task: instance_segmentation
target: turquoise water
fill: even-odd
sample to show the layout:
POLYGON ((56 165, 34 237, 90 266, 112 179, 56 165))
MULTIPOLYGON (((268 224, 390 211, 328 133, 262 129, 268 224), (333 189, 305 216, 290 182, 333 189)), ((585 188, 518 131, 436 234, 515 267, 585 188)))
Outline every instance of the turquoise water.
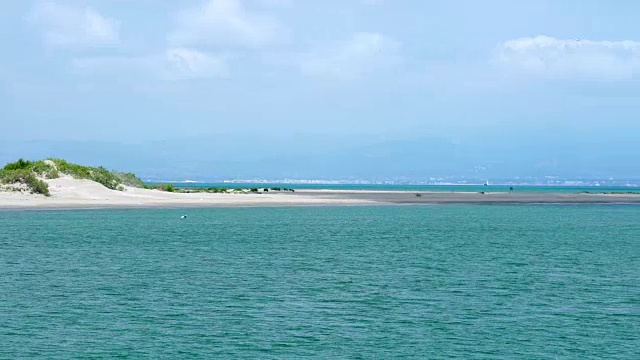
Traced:
MULTIPOLYGON (((307 189, 353 190, 394 191, 453 192, 479 192, 483 191, 492 192, 509 192, 511 185, 491 185, 487 186, 481 185, 399 185, 377 184, 288 184, 266 183, 174 183, 177 187, 186 188, 207 188, 211 187, 226 188, 250 188, 254 187, 259 188, 267 187, 272 188, 277 187, 302 190, 307 189)), ((569 193, 592 192, 598 193, 609 192, 625 192, 640 193, 640 187, 636 186, 536 186, 526 185, 522 186, 514 185, 512 186, 515 192, 558 193, 569 193)), ((158 183, 149 183, 153 185, 158 183)))
POLYGON ((305 358, 408 358, 640 359, 640 207, 627 205, 523 205, 519 206, 440 206, 261 208, 161 210, 45 211, 0 211, 0 358, 305 358))

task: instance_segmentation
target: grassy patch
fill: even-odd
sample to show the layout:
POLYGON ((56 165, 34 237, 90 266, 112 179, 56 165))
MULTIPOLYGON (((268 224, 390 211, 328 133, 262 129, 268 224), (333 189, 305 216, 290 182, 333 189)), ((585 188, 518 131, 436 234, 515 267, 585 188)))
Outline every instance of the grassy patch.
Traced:
POLYGON ((59 178, 61 174, 65 174, 77 179, 85 179, 95 181, 112 190, 123 190, 125 186, 140 187, 144 187, 144 183, 134 174, 130 173, 112 172, 103 167, 91 167, 70 163, 65 160, 59 159, 53 159, 37 161, 32 161, 21 159, 17 161, 6 165, 0 170, 0 181, 4 184, 14 184, 19 183, 27 185, 32 192, 49 196, 48 184, 40 179, 54 179, 59 178))
POLYGON ((27 185, 31 192, 35 194, 41 194, 45 196, 50 196, 49 188, 47 183, 37 178, 37 176, 30 169, 26 168, 15 168, 7 170, 5 167, 0 173, 0 178, 3 184, 14 184, 18 183, 27 185))
POLYGON ((145 185, 143 181, 134 174, 133 173, 129 173, 113 172, 114 176, 119 180, 122 185, 139 188, 144 188, 145 185))
POLYGON ((130 173, 112 172, 103 167, 92 167, 75 164, 73 164, 61 159, 50 159, 56 166, 58 172, 69 175, 77 179, 87 179, 97 182, 110 189, 116 190, 122 185, 143 188, 145 183, 134 174, 130 173))
POLYGON ((27 160, 21 159, 13 163, 9 163, 4 166, 3 170, 9 171, 16 170, 22 170, 29 169, 33 164, 33 162, 27 160))

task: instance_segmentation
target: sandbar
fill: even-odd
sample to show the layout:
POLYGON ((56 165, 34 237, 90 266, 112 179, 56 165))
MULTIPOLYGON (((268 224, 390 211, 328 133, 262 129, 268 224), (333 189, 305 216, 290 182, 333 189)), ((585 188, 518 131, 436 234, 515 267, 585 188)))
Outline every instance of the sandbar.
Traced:
POLYGON ((37 209, 84 209, 107 208, 174 208, 187 207, 191 208, 216 207, 303 206, 344 205, 457 204, 596 204, 618 203, 640 204, 640 194, 587 194, 515 192, 511 193, 443 192, 373 191, 341 190, 298 190, 294 192, 277 192, 238 194, 234 193, 173 193, 162 191, 127 187, 124 191, 110 190, 99 184, 92 181, 65 177, 48 181, 51 195, 47 197, 23 192, 0 192, 0 209, 8 210, 37 209))

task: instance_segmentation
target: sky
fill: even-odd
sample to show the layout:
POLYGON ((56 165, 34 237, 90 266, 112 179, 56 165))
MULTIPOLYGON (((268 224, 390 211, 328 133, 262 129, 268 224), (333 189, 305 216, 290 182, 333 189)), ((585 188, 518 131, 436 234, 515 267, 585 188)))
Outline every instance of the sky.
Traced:
MULTIPOLYGON (((176 151, 195 143, 205 153, 212 148, 208 161, 244 161, 282 158, 294 154, 304 157, 362 152, 379 144, 383 148, 393 147, 378 166, 408 172, 391 165, 400 157, 414 157, 414 163, 435 144, 449 144, 459 153, 453 159, 451 147, 437 146, 438 155, 450 162, 465 157, 458 165, 441 171, 453 175, 492 163, 524 173, 560 171, 573 163, 583 163, 576 176, 590 167, 603 176, 640 176, 640 165, 627 162, 640 156, 636 135, 640 132, 640 26, 636 26, 640 3, 634 1, 562 0, 481 1, 337 0, 313 1, 277 0, 104 0, 0 1, 0 133, 0 160, 21 155, 34 143, 85 144, 84 156, 91 153, 91 143, 140 146, 150 153, 171 142, 176 151)), ((330 176, 352 176, 347 169, 340 169, 330 176)), ((285 174, 265 171, 264 176, 275 177, 285 174)))

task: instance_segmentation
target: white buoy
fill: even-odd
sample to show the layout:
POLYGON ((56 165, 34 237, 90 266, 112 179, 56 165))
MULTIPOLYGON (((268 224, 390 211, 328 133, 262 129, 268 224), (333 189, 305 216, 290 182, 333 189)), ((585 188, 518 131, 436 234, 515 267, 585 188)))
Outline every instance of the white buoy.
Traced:
POLYGON ((183 215, 182 214, 181 219, 183 219, 187 218, 187 215, 183 215))

